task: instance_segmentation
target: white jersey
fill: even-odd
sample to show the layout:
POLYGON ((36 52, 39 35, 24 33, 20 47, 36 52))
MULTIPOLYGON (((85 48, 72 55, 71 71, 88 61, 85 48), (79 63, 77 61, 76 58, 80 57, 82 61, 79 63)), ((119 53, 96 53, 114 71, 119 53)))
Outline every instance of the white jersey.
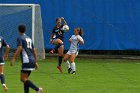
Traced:
POLYGON ((70 47, 69 52, 73 53, 77 53, 79 48, 79 41, 78 40, 79 38, 82 42, 83 40, 83 38, 79 35, 72 35, 70 39, 71 39, 71 43, 70 47), (77 38, 78 38, 78 39, 77 39, 77 38))

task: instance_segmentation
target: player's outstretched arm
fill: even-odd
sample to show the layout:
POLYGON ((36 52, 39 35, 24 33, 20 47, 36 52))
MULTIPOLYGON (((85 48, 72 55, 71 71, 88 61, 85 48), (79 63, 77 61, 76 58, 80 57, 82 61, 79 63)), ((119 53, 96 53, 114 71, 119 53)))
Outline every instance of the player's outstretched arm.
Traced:
POLYGON ((16 57, 19 56, 19 55, 22 50, 22 46, 18 46, 18 47, 13 57, 10 65, 13 66, 15 62, 16 57))
POLYGON ((7 60, 8 59, 8 55, 10 48, 9 44, 8 46, 7 44, 4 56, 4 60, 7 60))

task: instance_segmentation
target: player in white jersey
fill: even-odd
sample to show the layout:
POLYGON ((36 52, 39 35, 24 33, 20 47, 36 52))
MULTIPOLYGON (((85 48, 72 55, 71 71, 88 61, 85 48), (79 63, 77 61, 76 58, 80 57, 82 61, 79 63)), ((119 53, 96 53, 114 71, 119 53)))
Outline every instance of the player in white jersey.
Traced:
POLYGON ((78 54, 79 47, 79 43, 82 44, 84 44, 84 41, 82 37, 81 37, 83 34, 83 30, 80 28, 75 28, 74 31, 74 36, 73 34, 69 40, 70 44, 71 43, 70 47, 68 51, 64 57, 64 61, 66 64, 68 71, 69 74, 72 70, 72 74, 76 74, 76 68, 75 63, 75 59, 78 54), (69 62, 69 60, 71 62, 71 66, 69 62))

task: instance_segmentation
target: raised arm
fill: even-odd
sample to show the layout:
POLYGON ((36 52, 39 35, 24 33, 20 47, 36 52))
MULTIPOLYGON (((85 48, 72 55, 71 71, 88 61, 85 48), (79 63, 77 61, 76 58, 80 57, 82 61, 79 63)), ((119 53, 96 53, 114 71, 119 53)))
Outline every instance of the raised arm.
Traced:
POLYGON ((77 38, 80 43, 80 44, 84 44, 84 41, 82 37, 80 36, 77 37, 77 38))
POLYGON ((79 39, 80 44, 84 44, 84 40, 81 40, 79 39))
POLYGON ((67 25, 67 23, 63 17, 61 17, 61 19, 64 23, 64 25, 67 25))

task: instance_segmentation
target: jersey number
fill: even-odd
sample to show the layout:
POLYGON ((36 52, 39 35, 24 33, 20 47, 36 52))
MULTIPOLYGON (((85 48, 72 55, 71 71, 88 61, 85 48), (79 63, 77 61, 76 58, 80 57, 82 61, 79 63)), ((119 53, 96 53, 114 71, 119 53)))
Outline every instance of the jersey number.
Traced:
POLYGON ((27 45, 27 49, 28 48, 32 49, 32 42, 30 38, 26 38, 27 45))
POLYGON ((60 35, 63 33, 60 31, 57 33, 60 35))

